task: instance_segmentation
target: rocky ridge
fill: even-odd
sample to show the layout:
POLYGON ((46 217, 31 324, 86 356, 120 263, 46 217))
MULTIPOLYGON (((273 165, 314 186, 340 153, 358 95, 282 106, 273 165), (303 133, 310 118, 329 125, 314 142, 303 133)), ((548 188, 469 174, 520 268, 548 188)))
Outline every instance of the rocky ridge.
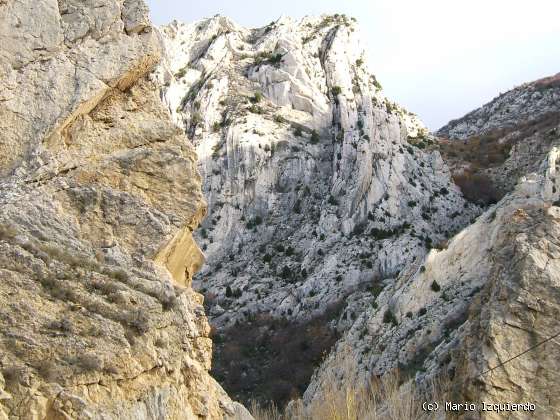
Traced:
POLYGON ((475 135, 482 135, 497 129, 505 129, 539 119, 550 113, 557 113, 560 105, 560 73, 533 82, 527 83, 498 96, 490 102, 459 119, 450 122, 436 132, 437 136, 453 139, 466 139, 475 135))
MULTIPOLYGON (((333 307, 342 308, 328 324, 340 333, 355 323, 357 316, 373 303, 378 292, 396 281, 403 272, 419 265, 431 248, 441 247, 448 238, 468 224, 481 210, 464 200, 438 152, 427 149, 435 141, 416 117, 387 99, 368 66, 355 21, 342 15, 293 20, 285 17, 261 29, 246 29, 221 16, 190 24, 174 22, 162 29, 166 47, 166 60, 159 77, 165 87, 161 93, 177 124, 183 128, 197 149, 209 215, 196 235, 207 257, 207 263, 195 279, 195 286, 204 293, 218 341, 226 341, 218 352, 227 351, 228 332, 237 324, 262 325, 262 319, 284 320, 289 324, 304 323, 333 307)), ((242 356, 221 371, 230 378, 237 362, 241 376, 252 370, 242 356)), ((263 344, 264 366, 274 358, 274 351, 263 344)), ((274 328, 265 324, 259 341, 266 341, 274 328)))
MULTIPOLYGON (((341 14, 294 21, 286 17, 259 29, 245 29, 221 16, 191 24, 173 23, 163 29, 167 59, 159 75, 164 84, 162 95, 177 124, 185 130, 201 157, 200 166, 210 214, 198 235, 209 261, 194 282, 205 295, 218 343, 218 352, 235 355, 219 361, 222 380, 236 376, 252 379, 251 356, 228 346, 229 332, 242 326, 260 331, 250 335, 265 368, 278 353, 268 344, 292 346, 290 342, 277 342, 279 325, 300 325, 300 334, 305 335, 315 314, 332 313, 324 322, 342 336, 313 377, 303 400, 321 399, 323 385, 334 378, 351 384, 398 369, 419 384, 441 375, 454 379, 455 397, 494 402, 536 400, 541 411, 555 413, 558 405, 546 389, 554 389, 555 379, 543 375, 535 385, 526 372, 553 370, 558 361, 545 347, 485 378, 478 375, 541 337, 552 336, 557 307, 556 265, 557 181, 557 80, 554 76, 512 91, 438 133, 481 145, 490 137, 501 148, 469 156, 460 148, 453 157, 438 139, 429 134, 415 116, 388 100, 367 65, 355 22, 341 14), (451 180, 467 165, 486 172, 500 193, 489 200, 476 200, 451 180), (355 366, 351 370, 339 361, 348 355, 355 366), (526 313, 538 312, 538 324, 526 313)), ((236 393, 243 386, 255 395, 247 381, 226 383, 236 393)), ((284 380, 277 365, 274 380, 284 380)), ((308 351, 309 345, 300 341, 300 352, 308 351)))
POLYGON ((203 262, 203 256, 191 235, 206 213, 194 149, 175 125, 157 95, 158 86, 150 74, 162 57, 161 39, 149 22, 146 5, 140 0, 65 1, 45 0, 37 1, 0 2, 0 210, 0 419, 54 419, 251 418, 240 404, 233 403, 209 374, 212 346, 201 296, 191 289, 191 278, 203 262))
POLYGON ((441 129, 438 133, 444 137, 438 140, 439 149, 450 168, 454 179, 468 199, 484 204, 494 203, 507 193, 513 190, 517 182, 522 176, 539 170, 539 166, 553 147, 558 145, 560 118, 560 76, 556 75, 528 83, 502 95, 498 98, 441 129))

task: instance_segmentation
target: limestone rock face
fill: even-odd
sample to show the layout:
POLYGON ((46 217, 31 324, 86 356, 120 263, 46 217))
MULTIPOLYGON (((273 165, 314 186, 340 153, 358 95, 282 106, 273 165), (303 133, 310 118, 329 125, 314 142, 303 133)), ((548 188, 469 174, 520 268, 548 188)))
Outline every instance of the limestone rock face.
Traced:
MULTIPOLYGON (((487 419, 510 418, 558 417, 560 404, 554 390, 558 389, 558 379, 553 373, 559 364, 556 339, 545 341, 558 334, 559 287, 558 266, 559 156, 560 132, 559 103, 544 115, 533 115, 530 120, 511 121, 491 129, 498 133, 492 137, 485 129, 469 132, 469 138, 446 145, 446 139, 437 141, 454 173, 471 169, 468 165, 475 165, 503 192, 503 198, 486 209, 472 224, 456 234, 440 250, 431 250, 424 258, 403 270, 395 282, 379 293, 373 306, 362 311, 314 376, 305 394, 305 401, 321 398, 322 391, 333 379, 345 383, 366 382, 372 375, 381 376, 395 369, 422 385, 435 377, 450 379, 450 400, 494 403, 535 403, 538 412, 477 413, 475 417, 487 419), (487 150, 487 144, 508 145, 503 159, 482 164, 479 159, 487 150), (468 146, 476 141, 482 150, 476 151, 468 146)), ((488 114, 489 121, 498 121, 494 115, 488 114)), ((513 91, 503 97, 517 98, 513 91)))
MULTIPOLYGON (((195 145, 210 213, 196 235, 208 259, 193 284, 206 295, 206 305, 221 342, 217 354, 234 354, 238 349, 228 347, 227 337, 242 325, 256 329, 254 321, 272 319, 296 326, 328 312, 334 315, 324 322, 339 334, 352 329, 383 289, 391 290, 402 277, 419 266, 431 249, 443 246, 446 240, 471 222, 481 209, 465 201, 435 147, 435 141, 417 117, 387 99, 368 65, 355 21, 340 15, 293 20, 285 17, 261 29, 246 29, 221 16, 190 24, 174 22, 162 29, 165 46, 165 60, 159 70, 163 98, 175 120, 195 145)), ((226 383, 234 368, 250 375, 252 362, 241 355, 231 362, 238 367, 220 366, 226 383)), ((263 343, 279 329, 262 327, 263 343)))
POLYGON ((142 1, 103 0, 99 1, 43 0, 37 1, 0 2, 0 338, 0 418, 43 419, 139 419, 242 418, 248 412, 233 402, 209 375, 212 345, 200 295, 190 288, 191 279, 204 259, 191 234, 206 212, 194 150, 161 103, 156 83, 148 76, 161 57, 162 45, 147 16, 147 9, 142 1))
POLYGON ((209 215, 198 234, 208 261, 195 280, 196 286, 206 293, 216 326, 227 327, 261 313, 293 320, 301 320, 374 284, 393 281, 404 266, 425 255, 427 244, 437 244, 465 225, 479 210, 464 201, 439 153, 420 149, 419 143, 432 141, 419 119, 385 98, 379 84, 368 69, 355 22, 343 16, 325 16, 297 21, 285 17, 264 28, 252 30, 240 27, 222 16, 191 24, 173 23, 163 28, 166 61, 159 74, 165 86, 162 95, 179 126, 183 128, 197 149, 209 215), (228 285, 237 297, 226 296, 228 285))
MULTIPOLYGON (((497 403, 535 403, 541 416, 555 418, 560 406, 554 391, 558 386, 558 378, 552 373, 560 361, 553 342, 541 346, 501 368, 480 376, 488 370, 558 333, 559 290, 558 273, 558 193, 553 186, 558 184, 560 163, 557 147, 553 149, 538 171, 522 178, 514 190, 480 216, 476 222, 451 239, 445 250, 430 252, 420 266, 406 273, 377 299, 378 309, 366 311, 343 338, 315 375, 305 395, 308 400, 318 397, 326 380, 338 377, 342 381, 366 380, 371 374, 381 375, 398 367, 404 375, 412 375, 418 383, 438 375, 451 379, 452 397, 462 401, 497 403), (344 352, 349 352, 358 365, 350 374, 339 362, 344 352), (388 320, 385 313, 393 314, 388 320)), ((533 418, 531 413, 507 413, 508 418, 533 418)), ((486 413, 479 418, 506 418, 494 413, 486 413)))

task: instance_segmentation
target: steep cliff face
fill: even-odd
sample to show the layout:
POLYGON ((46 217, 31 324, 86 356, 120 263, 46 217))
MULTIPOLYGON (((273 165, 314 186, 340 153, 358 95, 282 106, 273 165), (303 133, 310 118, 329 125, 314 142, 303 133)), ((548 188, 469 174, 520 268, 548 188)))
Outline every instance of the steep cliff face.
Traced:
MULTIPOLYGON (((435 141, 415 116, 386 99, 375 77, 369 72, 355 21, 339 15, 295 20, 284 18, 263 28, 250 30, 238 26, 226 18, 217 17, 192 24, 173 23, 163 29, 167 59, 159 74, 165 86, 162 95, 177 122, 183 128, 197 149, 209 215, 198 234, 208 261, 195 280, 195 285, 205 293, 213 324, 217 327, 217 339, 226 338, 238 323, 259 327, 265 366, 278 356, 272 344, 277 325, 262 323, 263 319, 283 320, 291 324, 304 322, 334 307, 344 308, 329 324, 341 332, 354 323, 359 313, 372 303, 371 295, 394 283, 408 267, 416 267, 430 249, 443 244, 447 238, 469 223, 479 210, 463 199, 439 153, 426 148, 435 141)), ((251 371, 251 363, 244 363, 242 354, 221 371, 230 380, 234 371, 241 375, 251 371)), ((232 353, 225 343, 218 350, 232 353)), ((288 365, 280 375, 290 375, 288 365)), ((310 337, 312 343, 320 337, 310 337)))
POLYGON ((41 1, 0 2, 1 73, 0 90, 0 395, 0 418, 78 418, 82 419, 223 418, 243 415, 242 407, 233 403, 208 373, 211 356, 210 330, 202 305, 202 297, 190 288, 191 279, 204 260, 191 235, 206 212, 194 149, 172 121, 157 95, 158 87, 148 75, 161 58, 161 41, 148 19, 144 2, 131 0, 75 1, 41 1))

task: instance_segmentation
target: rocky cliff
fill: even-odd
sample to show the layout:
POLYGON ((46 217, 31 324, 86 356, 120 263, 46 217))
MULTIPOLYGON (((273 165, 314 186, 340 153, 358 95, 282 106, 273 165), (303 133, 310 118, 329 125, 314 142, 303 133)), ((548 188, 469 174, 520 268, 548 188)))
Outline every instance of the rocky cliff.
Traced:
MULTIPOLYGON (((544 115, 536 106, 525 109, 527 119, 509 121, 493 127, 492 131, 469 125, 463 126, 471 136, 462 140, 437 139, 436 144, 428 147, 441 151, 456 180, 471 201, 476 201, 486 209, 475 221, 449 240, 444 248, 430 251, 418 265, 407 267, 391 286, 382 291, 375 301, 374 308, 364 311, 339 342, 315 375, 305 395, 307 401, 318 400, 333 378, 343 383, 366 382, 372 375, 378 377, 397 368, 405 378, 412 377, 417 384, 426 384, 437 378, 447 380, 445 392, 449 400, 495 403, 535 403, 538 413, 477 413, 474 418, 558 418, 560 406, 554 390, 558 388, 557 378, 552 374, 559 364, 554 337, 560 332, 558 328, 559 293, 558 238, 559 185, 560 105, 554 101, 544 115), (489 188, 499 192, 500 197, 488 195, 489 188)), ((517 89, 502 96, 516 103, 519 97, 517 89)), ((486 111, 488 121, 500 121, 491 111, 486 111)), ((470 124, 469 116, 483 112, 478 109, 463 119, 470 124)), ((525 85, 530 89, 543 81, 525 85)), ((514 106, 505 100, 503 106, 514 106)), ((556 78, 542 79, 551 83, 556 78)))
MULTIPOLYGON (((558 151, 555 147, 538 170, 521 180, 513 191, 479 217, 477 221, 450 240, 445 250, 431 250, 421 264, 400 277, 376 299, 376 308, 363 312, 316 373, 305 395, 309 401, 321 397, 322 390, 335 378, 346 384, 356 381, 367 381, 371 375, 380 376, 397 368, 405 378, 412 377, 418 383, 425 383, 436 377, 449 379, 449 400, 495 403, 535 403, 538 413, 507 413, 507 418, 558 417, 560 405, 555 392, 559 385, 553 372, 560 362, 554 341, 536 346, 560 332, 557 321, 559 306, 558 214, 560 210, 556 186, 560 181, 558 151), (348 358, 359 361, 351 371, 339 362, 348 358), (509 360, 535 346, 533 350, 514 360, 509 360)), ((504 414, 489 412, 475 418, 506 418, 504 414)))
MULTIPOLYGON (((304 324, 328 312, 332 315, 324 323, 340 333, 355 322, 357 316, 373 303, 372 296, 395 282, 408 267, 419 266, 430 249, 442 246, 448 238, 468 224, 480 210, 463 199, 439 153, 426 148, 435 141, 415 116, 387 99, 374 75, 370 72, 355 20, 340 15, 294 20, 285 17, 261 29, 244 29, 222 16, 191 24, 173 23, 163 29, 167 60, 159 75, 165 87, 161 93, 176 121, 183 128, 197 149, 209 214, 197 236, 208 259, 194 283, 205 294, 218 341, 226 341, 218 347, 218 373, 234 388, 255 386, 241 379, 252 374, 252 359, 245 352, 221 361, 220 355, 240 352, 228 345, 236 324, 250 325, 262 332, 252 339, 261 345, 259 370, 270 366, 275 381, 290 381, 289 366, 272 366, 279 357, 275 338, 282 325, 304 324), (235 375, 241 377, 237 383, 231 383, 235 375)), ((327 348, 312 348, 328 330, 301 338, 311 328, 303 327, 288 340, 297 340, 304 353, 316 350, 318 359, 327 348)))
POLYGON ((246 29, 221 16, 190 24, 174 22, 163 29, 167 58, 159 72, 164 102, 197 149, 210 214, 197 234, 208 260, 194 283, 206 296, 217 343, 217 373, 228 389, 241 397, 274 398, 280 402, 305 389, 308 380, 301 363, 320 364, 305 394, 305 402, 322 398, 323 386, 334 378, 351 384, 396 370, 422 384, 441 376, 452 378, 454 397, 493 402, 536 402, 541 413, 557 413, 558 405, 548 389, 554 389, 556 379, 542 374, 536 382, 530 377, 559 363, 546 346, 486 377, 484 371, 552 333, 558 307, 555 250, 556 202, 557 78, 549 78, 518 88, 439 132, 464 142, 433 138, 413 115, 387 99, 367 63, 355 21, 339 14, 295 21, 285 17, 260 29, 246 29), (479 198, 457 176, 472 168, 483 171, 496 194, 479 198), (354 369, 339 363, 350 356, 354 369), (320 352, 331 352, 321 364, 320 352), (268 389, 267 379, 281 388, 268 389))
POLYGON ((65 1, 45 0, 38 1, 0 2, 0 298, 0 419, 77 419, 230 418, 244 413, 209 375, 211 355, 210 329, 202 306, 202 297, 191 289, 191 278, 203 262, 203 256, 191 235, 206 212, 194 149, 175 125, 157 95, 158 87, 149 75, 163 54, 161 40, 147 18, 147 10, 142 0, 65 1))

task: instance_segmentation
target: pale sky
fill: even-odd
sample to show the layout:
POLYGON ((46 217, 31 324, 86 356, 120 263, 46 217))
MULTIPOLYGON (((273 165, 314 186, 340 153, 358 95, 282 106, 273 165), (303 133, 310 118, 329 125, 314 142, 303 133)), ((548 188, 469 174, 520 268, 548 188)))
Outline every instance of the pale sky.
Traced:
POLYGON ((155 24, 165 24, 174 19, 189 22, 219 14, 229 17, 239 24, 249 27, 261 27, 284 15, 300 18, 306 15, 343 13, 357 18, 364 37, 363 43, 368 52, 371 69, 381 83, 387 96, 419 115, 431 130, 436 130, 453 118, 457 118, 517 85, 560 72, 560 0, 473 0, 467 1, 439 0, 281 0, 277 1, 255 0, 240 1, 222 0, 182 1, 172 0, 147 0, 155 24))

